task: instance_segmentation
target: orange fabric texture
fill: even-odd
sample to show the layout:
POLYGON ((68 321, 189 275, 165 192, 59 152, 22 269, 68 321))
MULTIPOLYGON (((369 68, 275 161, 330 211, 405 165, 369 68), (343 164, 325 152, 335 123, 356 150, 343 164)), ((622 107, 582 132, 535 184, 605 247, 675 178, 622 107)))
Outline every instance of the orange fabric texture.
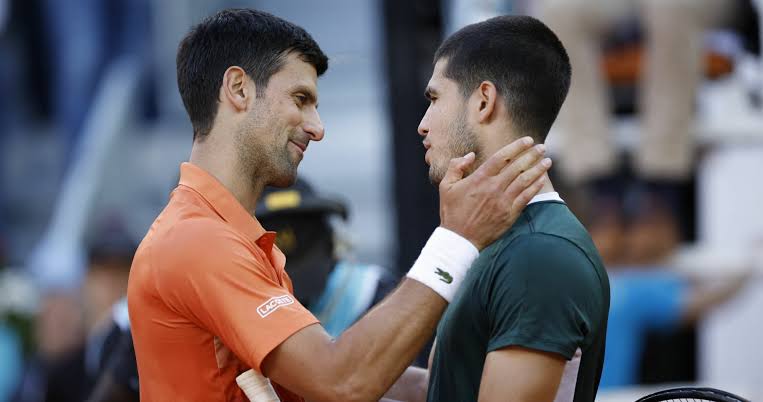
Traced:
MULTIPOLYGON (((274 244, 275 233, 265 231, 224 186, 204 170, 189 163, 182 163, 179 186, 174 190, 168 204, 154 222, 139 247, 132 265, 128 288, 128 303, 139 373, 141 401, 248 401, 236 384, 235 377, 250 368, 257 370, 268 353, 297 331, 319 321, 293 297, 292 283, 285 271, 285 257, 274 244)), ((304 400, 274 384, 283 402, 304 400)))

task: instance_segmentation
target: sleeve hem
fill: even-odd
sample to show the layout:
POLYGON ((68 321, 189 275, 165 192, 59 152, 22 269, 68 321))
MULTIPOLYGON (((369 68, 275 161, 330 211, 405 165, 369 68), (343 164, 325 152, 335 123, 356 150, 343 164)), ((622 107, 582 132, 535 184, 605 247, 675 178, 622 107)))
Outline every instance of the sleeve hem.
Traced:
POLYGON ((255 345, 255 350, 250 353, 251 367, 252 368, 261 373, 261 365, 265 358, 277 347, 289 338, 299 331, 313 324, 319 323, 319 320, 311 314, 307 314, 299 318, 290 321, 290 325, 286 328, 282 328, 279 332, 282 336, 270 339, 266 342, 255 345))
POLYGON ((567 360, 571 360, 574 356, 577 348, 575 347, 571 348, 567 346, 551 341, 539 339, 535 339, 524 337, 512 337, 503 339, 499 342, 492 342, 488 344, 487 353, 508 347, 515 346, 546 352, 556 353, 562 356, 567 360))

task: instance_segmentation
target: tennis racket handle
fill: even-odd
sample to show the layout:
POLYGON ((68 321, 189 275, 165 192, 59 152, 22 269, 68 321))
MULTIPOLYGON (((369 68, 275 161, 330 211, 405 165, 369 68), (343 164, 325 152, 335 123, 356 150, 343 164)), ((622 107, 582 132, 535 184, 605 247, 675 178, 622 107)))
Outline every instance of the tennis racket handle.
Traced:
POLYGON ((280 400, 269 380, 259 373, 252 369, 250 369, 236 377, 236 381, 239 387, 243 390, 245 394, 251 402, 280 402, 280 400))

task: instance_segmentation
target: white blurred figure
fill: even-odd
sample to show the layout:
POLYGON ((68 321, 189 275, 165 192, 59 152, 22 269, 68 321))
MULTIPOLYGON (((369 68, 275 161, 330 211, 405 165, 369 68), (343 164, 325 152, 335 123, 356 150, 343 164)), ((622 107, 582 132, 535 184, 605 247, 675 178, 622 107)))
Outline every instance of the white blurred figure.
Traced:
POLYGON ((695 149, 691 128, 696 104, 695 97, 703 75, 704 32, 731 19, 737 8, 737 1, 720 0, 540 0, 534 4, 535 13, 555 31, 567 49, 573 69, 570 92, 557 120, 555 138, 559 171, 568 183, 591 191, 590 211, 596 211, 588 227, 606 263, 621 262, 643 264, 661 260, 671 255, 681 239, 680 211, 682 207, 683 187, 692 175, 695 149), (614 138, 608 83, 602 67, 602 45, 621 23, 638 18, 644 33, 643 73, 638 83, 637 109, 641 120, 638 142, 631 159, 634 181, 625 183, 618 177, 623 165, 614 138), (627 197, 632 201, 626 210, 623 206, 627 197))
POLYGON ((605 78, 600 67, 601 55, 600 47, 605 34, 619 21, 631 14, 639 15, 644 27, 646 36, 646 75, 641 84, 640 110, 643 116, 643 133, 635 160, 635 168, 641 176, 665 179, 685 179, 690 173, 693 150, 689 128, 694 104, 694 96, 701 77, 702 34, 705 29, 724 20, 733 12, 733 1, 723 0, 612 0, 604 2, 593 0, 539 0, 537 4, 539 17, 551 26, 564 43, 573 64, 573 75, 570 95, 561 112, 559 122, 563 132, 575 132, 575 140, 560 147, 560 164, 568 178, 575 182, 584 181, 592 177, 609 174, 616 165, 616 157, 610 119, 608 95, 605 78), (583 153, 587 158, 572 157, 583 153))

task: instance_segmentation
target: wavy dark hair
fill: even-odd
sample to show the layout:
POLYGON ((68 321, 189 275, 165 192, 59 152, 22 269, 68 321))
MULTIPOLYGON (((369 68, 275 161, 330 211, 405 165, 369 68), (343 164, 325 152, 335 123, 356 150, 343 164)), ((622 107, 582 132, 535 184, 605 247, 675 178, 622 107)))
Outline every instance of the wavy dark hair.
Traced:
POLYGON ((183 103, 192 123, 195 140, 208 135, 216 117, 218 106, 218 96, 224 73, 230 66, 239 66, 254 80, 258 97, 262 96, 271 76, 282 67, 288 54, 297 52, 301 59, 315 67, 319 77, 328 69, 328 59, 315 41, 303 28, 268 13, 251 9, 226 9, 206 18, 192 29, 180 42, 176 58, 178 87, 183 103))

